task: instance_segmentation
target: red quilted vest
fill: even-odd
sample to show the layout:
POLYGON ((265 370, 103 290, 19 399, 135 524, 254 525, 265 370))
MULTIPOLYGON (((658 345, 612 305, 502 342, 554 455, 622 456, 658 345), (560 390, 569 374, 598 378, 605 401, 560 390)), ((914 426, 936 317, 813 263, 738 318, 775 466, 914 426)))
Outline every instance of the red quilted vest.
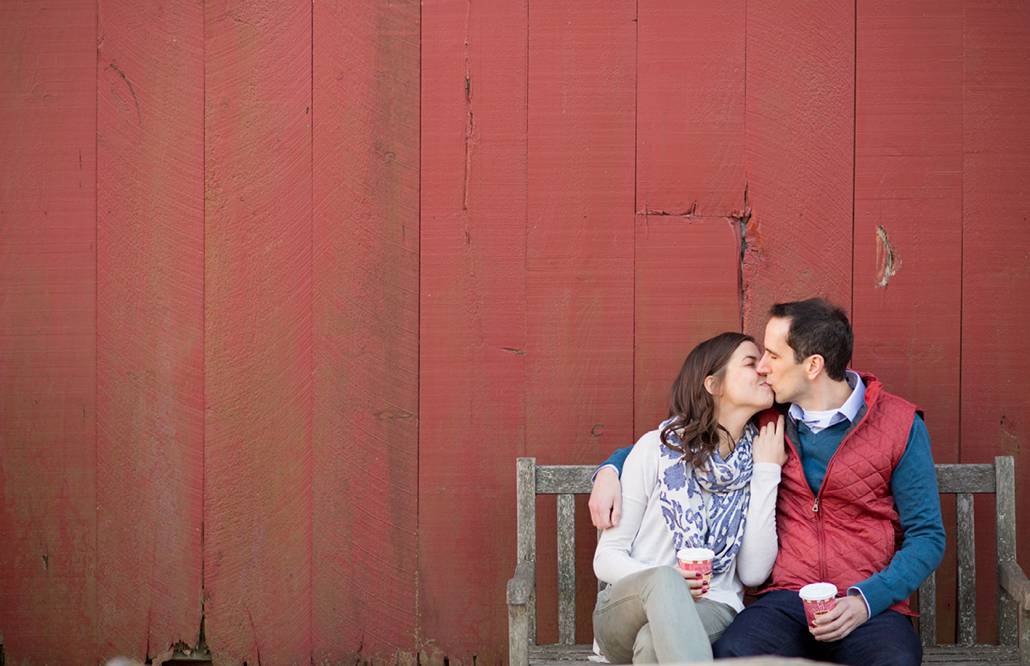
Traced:
MULTIPOLYGON (((805 477, 796 444, 787 437, 788 459, 783 467, 777 505, 778 554, 770 579, 763 591, 782 589, 797 590, 808 583, 823 581, 835 584, 842 595, 852 586, 888 566, 900 542, 901 531, 890 487, 892 473, 905 449, 917 407, 906 400, 888 393, 874 376, 864 374, 866 410, 859 422, 844 438, 829 463, 818 496, 814 495, 805 477)), ((774 420, 781 412, 771 408, 758 416, 761 425, 774 420)), ((890 609, 914 616, 906 600, 893 605, 890 609)))

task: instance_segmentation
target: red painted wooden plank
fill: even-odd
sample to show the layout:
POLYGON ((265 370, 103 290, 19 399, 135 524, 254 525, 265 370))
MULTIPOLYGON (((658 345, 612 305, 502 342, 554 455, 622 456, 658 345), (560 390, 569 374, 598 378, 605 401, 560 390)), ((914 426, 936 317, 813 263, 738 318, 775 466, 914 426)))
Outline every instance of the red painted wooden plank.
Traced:
POLYGON ((99 22, 102 37, 97 64, 97 245, 97 633, 101 660, 120 654, 144 660, 180 641, 197 644, 201 610, 201 538, 203 463, 203 194, 203 8, 197 3, 159 7, 117 0, 101 5, 99 22))
POLYGON ((4 544, 0 552, 0 626, 9 663, 78 663, 95 659, 95 413, 95 284, 95 143, 96 139, 95 2, 0 2, 0 254, 0 450, 0 530, 4 544))
POLYGON ((514 459, 525 452, 524 372, 526 339, 525 311, 527 6, 525 0, 494 2, 429 2, 423 6, 422 56, 422 135, 419 504, 419 606, 421 639, 430 658, 497 663, 506 659, 507 627, 504 586, 514 570, 514 459))
POLYGON ((205 8, 205 124, 205 388, 204 571, 207 640, 220 663, 308 663, 311 652, 311 435, 312 377, 311 198, 311 3, 213 3, 205 8))
POLYGON ((418 327, 419 3, 413 0, 399 3, 318 3, 314 4, 313 109, 314 283, 314 348, 312 608, 313 655, 315 663, 353 663, 356 659, 392 659, 398 650, 411 662, 415 653, 416 617, 418 410, 418 327))
POLYGON ((740 224, 732 218, 691 218, 638 215, 635 242, 636 249, 634 314, 635 348, 634 436, 638 436, 656 427, 668 415, 670 388, 687 354, 698 342, 724 331, 740 329, 739 277, 740 261, 740 224))
MULTIPOLYGON (((543 463, 592 463, 632 439, 633 371, 633 233, 636 15, 634 2, 593 3, 574 2, 536 4, 529 9, 528 172, 526 419, 526 451, 543 463)), ((539 638, 546 641, 555 637, 552 513, 540 523, 540 534, 550 538, 538 552, 539 638)), ((588 640, 592 595, 580 595, 578 639, 588 640)), ((582 556, 592 550, 592 531, 586 522, 578 538, 582 556)))
POLYGON ((744 330, 760 337, 771 303, 822 294, 847 308, 851 308, 854 45, 854 6, 850 3, 757 0, 747 4, 746 120, 745 165, 752 216, 748 225, 745 270, 744 330))
MULTIPOLYGON (((855 367, 874 372, 892 390, 919 404, 924 410, 937 463, 958 462, 959 429, 961 304, 962 164, 962 2, 859 2, 857 18, 854 306, 852 316, 856 340, 855 367)), ((943 640, 955 639, 955 567, 953 546, 944 565, 938 571, 938 637, 943 640)), ((945 499, 949 544, 954 544, 954 499, 945 499)))
POLYGON ((688 3, 666 0, 639 4, 637 147, 637 212, 656 211, 710 215, 728 215, 742 208, 744 195, 745 9, 744 0, 716 3, 688 3))
MULTIPOLYGON (((963 197, 962 374, 961 458, 963 462, 987 462, 997 455, 1016 456, 1019 556, 1024 569, 1030 565, 1030 509, 1030 471, 1025 444, 1030 434, 1030 351, 1023 342, 1030 323, 1030 266, 1026 250, 1030 237, 1026 221, 1030 213, 1025 184, 1030 176, 1030 92, 1025 85, 1030 76, 1030 7, 1018 2, 967 3, 965 10, 964 133, 963 197)), ((994 513, 982 505, 977 511, 978 578, 985 576, 988 584, 978 586, 977 611, 981 640, 993 639, 995 615, 993 549, 979 547, 993 542, 994 513)))

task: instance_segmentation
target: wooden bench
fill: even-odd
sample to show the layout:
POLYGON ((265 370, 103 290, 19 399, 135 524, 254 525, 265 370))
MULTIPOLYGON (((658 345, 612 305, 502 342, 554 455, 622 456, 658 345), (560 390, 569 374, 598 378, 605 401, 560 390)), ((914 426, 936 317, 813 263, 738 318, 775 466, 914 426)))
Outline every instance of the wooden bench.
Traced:
MULTIPOLYGON (((920 635, 924 650, 924 664, 981 664, 1030 666, 1030 583, 1016 561, 1014 462, 1012 457, 997 457, 994 464, 936 465, 940 493, 957 494, 958 644, 939 645, 936 636, 935 574, 919 588, 920 635), (996 498, 998 601, 997 619, 1000 645, 976 645, 975 572, 973 493, 994 493, 996 498)), ((509 619, 509 665, 588 663, 591 645, 575 645, 575 494, 589 494, 594 466, 539 466, 533 457, 517 459, 517 562, 514 577, 506 584, 509 619), (557 556, 558 644, 536 645, 536 495, 557 495, 557 556)))

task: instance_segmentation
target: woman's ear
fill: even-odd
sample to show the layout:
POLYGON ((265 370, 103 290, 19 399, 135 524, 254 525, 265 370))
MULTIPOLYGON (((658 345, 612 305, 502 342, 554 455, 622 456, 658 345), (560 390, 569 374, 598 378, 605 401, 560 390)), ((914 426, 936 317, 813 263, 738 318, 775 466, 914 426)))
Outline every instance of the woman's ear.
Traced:
POLYGON ((703 385, 707 392, 711 395, 715 396, 720 394, 720 383, 716 377, 712 375, 710 375, 705 378, 703 385))

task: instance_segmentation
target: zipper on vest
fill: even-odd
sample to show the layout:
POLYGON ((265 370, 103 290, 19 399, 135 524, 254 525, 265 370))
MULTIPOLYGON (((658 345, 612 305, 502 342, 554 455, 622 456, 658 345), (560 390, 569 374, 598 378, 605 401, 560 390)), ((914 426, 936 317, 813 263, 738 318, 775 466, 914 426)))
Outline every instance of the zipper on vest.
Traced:
POLYGON ((815 495, 812 510, 815 515, 817 527, 817 538, 819 549, 819 555, 821 578, 826 581, 828 574, 827 569, 824 528, 819 508, 822 493, 825 488, 833 464, 838 457, 845 444, 851 439, 853 435, 864 423, 870 417, 872 405, 866 402, 866 411, 861 420, 843 437, 836 450, 828 462, 820 488, 815 495))
POLYGON ((822 518, 819 512, 819 498, 817 497, 813 505, 813 511, 815 514, 818 546, 819 550, 820 576, 821 580, 826 581, 828 576, 827 569, 825 539, 824 528, 822 518))

